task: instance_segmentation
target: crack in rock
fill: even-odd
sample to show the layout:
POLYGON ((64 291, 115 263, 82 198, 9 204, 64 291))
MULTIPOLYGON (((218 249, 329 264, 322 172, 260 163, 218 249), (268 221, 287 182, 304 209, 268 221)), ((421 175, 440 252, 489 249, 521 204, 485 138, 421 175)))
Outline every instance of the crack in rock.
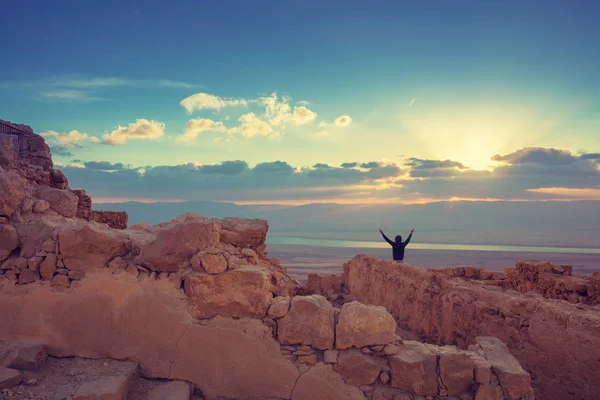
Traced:
POLYGON ((175 355, 173 359, 170 363, 168 375, 168 379, 172 379, 172 370, 173 366, 177 359, 179 355, 179 346, 180 342, 185 334, 189 328, 190 325, 186 325, 182 333, 178 339, 175 346, 175 355))

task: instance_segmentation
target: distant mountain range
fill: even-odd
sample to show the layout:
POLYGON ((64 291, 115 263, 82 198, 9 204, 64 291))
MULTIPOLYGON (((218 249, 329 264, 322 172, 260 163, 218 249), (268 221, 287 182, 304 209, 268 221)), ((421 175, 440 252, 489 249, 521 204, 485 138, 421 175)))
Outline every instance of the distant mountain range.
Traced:
POLYGON ((381 228, 391 237, 400 234, 406 238, 411 228, 415 228, 414 240, 423 243, 487 244, 574 247, 600 247, 600 201, 540 202, 460 202, 439 202, 415 205, 384 204, 372 205, 311 204, 299 206, 265 205, 238 205, 231 203, 209 202, 155 203, 128 202, 124 203, 94 203, 94 209, 113 210, 123 210, 128 212, 130 225, 142 222, 154 224, 170 220, 186 212, 191 212, 217 218, 231 217, 260 218, 268 220, 270 226, 269 235, 310 238, 377 241, 382 239, 376 229, 381 228))

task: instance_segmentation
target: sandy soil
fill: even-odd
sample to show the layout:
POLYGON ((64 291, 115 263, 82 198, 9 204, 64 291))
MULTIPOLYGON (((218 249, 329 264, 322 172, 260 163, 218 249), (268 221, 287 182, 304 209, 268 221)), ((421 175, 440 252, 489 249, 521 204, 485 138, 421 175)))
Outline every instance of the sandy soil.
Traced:
MULTIPOLYGON (((408 247, 406 252, 405 263, 422 268, 441 268, 449 266, 471 265, 477 267, 483 267, 490 270, 500 270, 505 267, 514 267, 517 260, 533 260, 548 261, 558 264, 573 265, 575 273, 588 274, 600 270, 600 256, 596 254, 550 253, 518 252, 470 251, 442 250, 428 250, 412 249, 408 247)), ((294 245, 284 245, 270 244, 267 249, 269 257, 280 257, 282 265, 288 267, 289 274, 304 283, 309 273, 337 273, 343 271, 343 264, 356 255, 361 253, 391 260, 391 249, 353 248, 341 248, 294 245)))

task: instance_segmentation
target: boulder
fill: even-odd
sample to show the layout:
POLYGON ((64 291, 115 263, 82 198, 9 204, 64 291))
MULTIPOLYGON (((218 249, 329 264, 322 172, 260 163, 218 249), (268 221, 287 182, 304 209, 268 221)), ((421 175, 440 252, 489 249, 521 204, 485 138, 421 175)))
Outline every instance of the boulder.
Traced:
POLYGON ((47 201, 52 209, 65 217, 74 218, 77 213, 77 207, 79 199, 75 194, 67 190, 64 190, 43 186, 37 189, 37 196, 41 199, 47 201))
POLYGON ((13 349, 8 357, 4 361, 4 363, 7 367, 19 370, 34 371, 38 370, 47 358, 46 352, 43 346, 35 344, 20 344, 13 349))
POLYGON ((334 371, 330 365, 319 363, 313 367, 299 378, 292 393, 291 400, 314 400, 318 398, 320 400, 364 400, 365 397, 358 388, 348 385, 339 374, 334 371))
POLYGON ((4 389, 8 389, 13 387, 21 383, 22 379, 20 372, 16 370, 4 367, 0 367, 0 390, 4 389))
POLYGON ((335 311, 332 305, 322 295, 313 295, 309 296, 297 296, 292 298, 290 309, 285 316, 277 321, 279 341, 283 344, 300 344, 309 345, 320 350, 324 350, 333 348, 334 342, 334 319, 335 311))
POLYGON ((474 369, 475 379, 477 383, 484 384, 490 384, 492 376, 491 365, 485 358, 478 354, 474 353, 468 353, 474 365, 474 369))
POLYGON ((480 385, 476 391, 475 400, 504 400, 504 396, 503 394, 502 387, 498 385, 494 386, 484 385, 480 385))
POLYGON ((376 382, 382 369, 385 364, 385 359, 380 358, 364 354, 356 348, 340 351, 334 370, 339 373, 344 379, 348 383, 355 386, 370 385, 376 382))
POLYGON ((169 382, 162 383, 150 390, 147 394, 147 400, 190 400, 191 389, 189 383, 181 381, 167 381, 169 382))
POLYGON ((155 240, 142 247, 139 257, 138 263, 156 271, 167 272, 174 272, 180 269, 184 262, 188 262, 197 252, 217 247, 219 240, 219 226, 217 222, 195 214, 186 214, 168 223, 159 225, 150 229, 155 236, 155 240))
POLYGON ((530 390, 531 380, 530 375, 523 369, 518 361, 509 351, 506 345, 496 337, 477 337, 476 341, 481 348, 492 367, 492 371, 496 374, 501 385, 505 392, 511 400, 515 400, 527 396, 530 390))
POLYGON ((72 396, 72 400, 126 400, 130 386, 137 372, 137 365, 132 363, 127 363, 128 367, 125 371, 121 371, 121 375, 113 376, 101 377, 97 380, 85 382, 80 385, 72 396))
POLYGON ((220 241, 241 248, 248 248, 248 247, 256 249, 260 246, 264 244, 269 226, 267 220, 255 219, 225 218, 220 221, 222 228, 220 234, 220 241))
POLYGON ((388 356, 388 359, 392 374, 391 386, 403 390, 424 396, 435 396, 438 392, 437 369, 437 355, 434 346, 413 341, 404 341, 397 355, 392 356, 388 356))
POLYGON ((263 271, 254 267, 247 267, 232 271, 228 271, 219 275, 209 275, 196 273, 188 274, 184 280, 184 287, 187 295, 190 312, 195 318, 211 318, 217 315, 229 317, 248 317, 263 318, 266 314, 267 310, 272 298, 269 279, 263 271))
POLYGON ((1 224, 0 227, 0 262, 6 260, 13 250, 14 250, 19 246, 20 242, 19 237, 17 231, 13 226, 5 224, 1 224))
POLYGON ((446 346, 439 349, 439 370, 441 382, 446 389, 448 395, 452 396, 467 392, 474 382, 474 364, 469 355, 453 346, 446 346))
POLYGON ((209 274, 219 274, 225 272, 227 269, 227 260, 222 254, 218 253, 205 252, 201 252, 197 254, 197 255, 200 260, 201 265, 205 272, 209 274))
POLYGON ((339 354, 339 350, 331 349, 329 350, 325 350, 324 353, 324 362, 327 364, 333 364, 337 363, 338 358, 339 354))
POLYGON ((270 306, 268 310, 268 316, 274 319, 278 318, 282 318, 289 311, 290 305, 290 298, 286 297, 278 296, 273 299, 270 306))
POLYGON ((2 190, 0 193, 0 216, 10 217, 14 212, 20 209, 22 203, 25 198, 26 194, 25 192, 26 182, 20 175, 13 171, 3 172, 5 171, 0 171, 0 187, 2 190))
POLYGON ((74 220, 77 222, 61 227, 58 235, 60 254, 62 255, 64 265, 71 270, 79 270, 86 271, 106 267, 109 261, 118 256, 122 256, 131 250, 131 241, 125 234, 120 231, 114 230, 102 225, 91 223, 81 220, 74 220))
POLYGON ((51 280, 55 273, 57 268, 57 258, 56 254, 48 254, 45 258, 41 263, 39 267, 39 273, 44 279, 51 280))
POLYGON ((18 283, 21 284, 26 284, 34 282, 38 280, 39 278, 39 273, 36 271, 28 269, 27 269, 20 271, 19 276, 18 283))
POLYGON ((36 256, 31 258, 28 260, 28 268, 35 271, 38 271, 41 264, 45 258, 45 257, 40 256, 36 256))
POLYGON ((36 213, 41 214, 45 212, 49 209, 50 209, 50 203, 45 200, 37 199, 34 203, 32 207, 33 212, 36 213))
POLYGON ((357 347, 361 347, 373 345, 385 345, 392 342, 398 338, 395 333, 396 327, 396 323, 393 317, 384 307, 378 306, 370 306, 354 301, 343 305, 342 310, 339 316, 339 321, 336 328, 336 348, 341 349, 345 349, 353 346, 357 347))

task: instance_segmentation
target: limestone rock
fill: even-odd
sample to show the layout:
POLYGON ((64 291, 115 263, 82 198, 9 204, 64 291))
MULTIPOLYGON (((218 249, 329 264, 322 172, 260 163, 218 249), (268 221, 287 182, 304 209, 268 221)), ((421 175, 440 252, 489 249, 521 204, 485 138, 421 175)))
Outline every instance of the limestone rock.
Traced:
POLYGON ((39 345, 26 344, 17 345, 12 351, 5 363, 7 367, 19 370, 34 371, 38 370, 47 358, 47 355, 43 346, 39 345))
POLYGON ((25 269, 20 272, 18 282, 20 284, 26 284, 34 282, 38 280, 39 278, 39 273, 35 271, 29 269, 25 269))
POLYGON ((139 257, 139 263, 148 267, 153 270, 164 272, 174 272, 180 269, 184 261, 189 261, 193 255, 203 250, 217 247, 219 239, 219 226, 217 222, 195 214, 186 214, 168 223, 161 224, 151 229, 156 239, 142 247, 139 257))
POLYGON ((18 247, 20 243, 19 237, 16 229, 10 225, 1 224, 0 227, 0 262, 8 258, 12 251, 18 247))
POLYGON ((517 360, 509 351, 505 344, 496 337, 477 337, 476 342, 481 346, 486 358, 492 366, 492 370, 496 375, 503 389, 510 399, 519 399, 526 396, 529 392, 531 381, 530 375, 522 368, 517 360))
POLYGON ((0 166, 6 170, 15 168, 17 163, 19 153, 18 140, 17 136, 13 135, 0 134, 0 166))
POLYGON ((340 373, 346 382, 355 386, 370 385, 376 382, 384 365, 383 360, 373 356, 363 354, 363 353, 355 348, 340 351, 337 362, 337 365, 333 368, 336 372, 340 373))
POLYGON ((47 239, 51 239, 55 228, 59 225, 61 221, 53 217, 42 216, 26 222, 26 223, 21 224, 16 228, 21 239, 21 246, 20 255, 28 259, 36 256, 38 251, 42 249, 42 245, 47 239))
POLYGON ((52 278, 51 283, 52 286, 63 287, 69 287, 70 285, 70 281, 69 277, 65 275, 57 274, 52 278))
POLYGON ((72 397, 72 400, 97 400, 101 399, 112 400, 126 400, 130 385, 137 372, 137 365, 131 363, 130 367, 121 375, 115 376, 102 377, 94 381, 89 381, 81 384, 77 389, 72 397))
POLYGON ((458 350, 452 346, 446 346, 439 349, 439 366, 440 376, 442 383, 446 389, 448 395, 452 396, 467 392, 473 383, 474 379, 474 364, 470 357, 464 352, 458 350))
POLYGON ((298 362, 306 364, 313 365, 317 364, 318 360, 317 356, 314 354, 310 354, 312 355, 304 355, 298 356, 298 362))
POLYGON ((66 217, 73 218, 76 216, 79 199, 76 195, 69 191, 43 186, 37 189, 37 195, 39 198, 48 202, 51 209, 66 217))
POLYGON ((474 353, 468 353, 474 365, 475 379, 478 383, 483 384, 490 384, 492 376, 491 365, 487 360, 478 354, 474 353))
POLYGON ((26 258, 22 257, 17 257, 19 258, 16 258, 13 265, 15 266, 13 267, 19 270, 23 270, 27 268, 28 266, 28 261, 26 258))
POLYGON ((34 271, 39 271, 39 268, 45 257, 38 256, 34 256, 28 260, 28 268, 34 271))
POLYGON ((332 369, 331 365, 319 363, 301 376, 298 380, 291 397, 291 400, 314 400, 317 398, 320 400, 364 400, 365 398, 358 388, 346 384, 341 376, 332 369))
POLYGON ((45 257, 44 261, 40 264, 39 269, 40 274, 44 279, 51 280, 54 275, 56 271, 57 265, 57 258, 56 254, 50 254, 45 257))
POLYGON ((270 306, 268 310, 268 316, 274 319, 283 317, 289 311, 290 305, 290 298, 286 297, 278 296, 273 299, 270 306))
POLYGON ((0 193, 0 216, 10 217, 13 213, 19 209, 25 197, 25 190, 26 182, 20 175, 13 171, 3 172, 5 171, 0 171, 0 187, 2 190, 0 193))
POLYGON ((56 251, 56 242, 52 239, 47 239, 43 242, 42 246, 42 250, 47 252, 50 253, 55 253, 56 251))
POLYGON ((190 400, 190 396, 191 392, 190 386, 187 382, 179 381, 169 381, 159 385, 152 389, 147 393, 147 400, 190 400))
POLYGON ((371 345, 385 345, 394 341, 397 337, 395 333, 396 323, 393 317, 384 307, 376 306, 370 306, 354 301, 343 305, 342 310, 339 316, 339 321, 336 328, 336 347, 339 349, 345 349, 354 346, 358 348, 371 345))
POLYGON ((0 390, 4 389, 8 389, 13 387, 21 383, 22 379, 20 372, 16 370, 4 367, 0 367, 0 390))
POLYGON ((228 243, 236 247, 245 248, 250 247, 255 249, 264 244, 269 226, 267 220, 253 219, 229 218, 221 219, 221 224, 222 228, 220 234, 220 240, 225 243, 228 243))
POLYGON ((504 400, 504 396, 503 394, 502 387, 498 385, 496 386, 480 385, 477 390, 475 397, 475 400, 504 400))
POLYGON ((200 252, 198 254, 203 268, 206 273, 211 274, 219 274, 225 272, 227 269, 227 261, 222 254, 214 254, 207 252, 200 252))
POLYGON ((292 298, 290 309, 286 315, 277 321, 278 325, 278 335, 279 341, 283 344, 302 344, 309 345, 318 349, 324 350, 333 348, 334 340, 334 307, 323 296, 317 295, 309 296, 297 296, 292 298))
POLYGON ((272 298, 270 291, 270 283, 266 274, 258 268, 252 267, 247 267, 232 271, 228 271, 219 275, 206 275, 194 273, 186 276, 184 281, 185 289, 188 299, 190 313, 197 318, 210 318, 216 315, 231 317, 250 317, 263 318, 266 314, 267 310, 272 298))
POLYGON ((63 258, 63 262, 66 267, 71 270, 79 270, 86 271, 106 267, 109 261, 117 256, 127 253, 131 248, 131 240, 121 231, 113 230, 101 225, 86 222, 82 220, 76 220, 77 222, 62 227, 58 235, 60 252, 63 258))
POLYGON ((33 212, 36 213, 41 214, 45 212, 49 209, 50 209, 50 204, 48 201, 39 199, 35 201, 32 207, 33 212))
POLYGON ((339 354, 339 350, 332 349, 330 350, 325 350, 324 353, 324 362, 327 364, 333 364, 337 363, 338 358, 339 354))
POLYGON ((437 370, 437 355, 433 346, 413 341, 404 341, 398 354, 388 357, 388 359, 392 373, 392 377, 391 386, 399 389, 404 390, 425 396, 434 396, 438 393, 437 370))

